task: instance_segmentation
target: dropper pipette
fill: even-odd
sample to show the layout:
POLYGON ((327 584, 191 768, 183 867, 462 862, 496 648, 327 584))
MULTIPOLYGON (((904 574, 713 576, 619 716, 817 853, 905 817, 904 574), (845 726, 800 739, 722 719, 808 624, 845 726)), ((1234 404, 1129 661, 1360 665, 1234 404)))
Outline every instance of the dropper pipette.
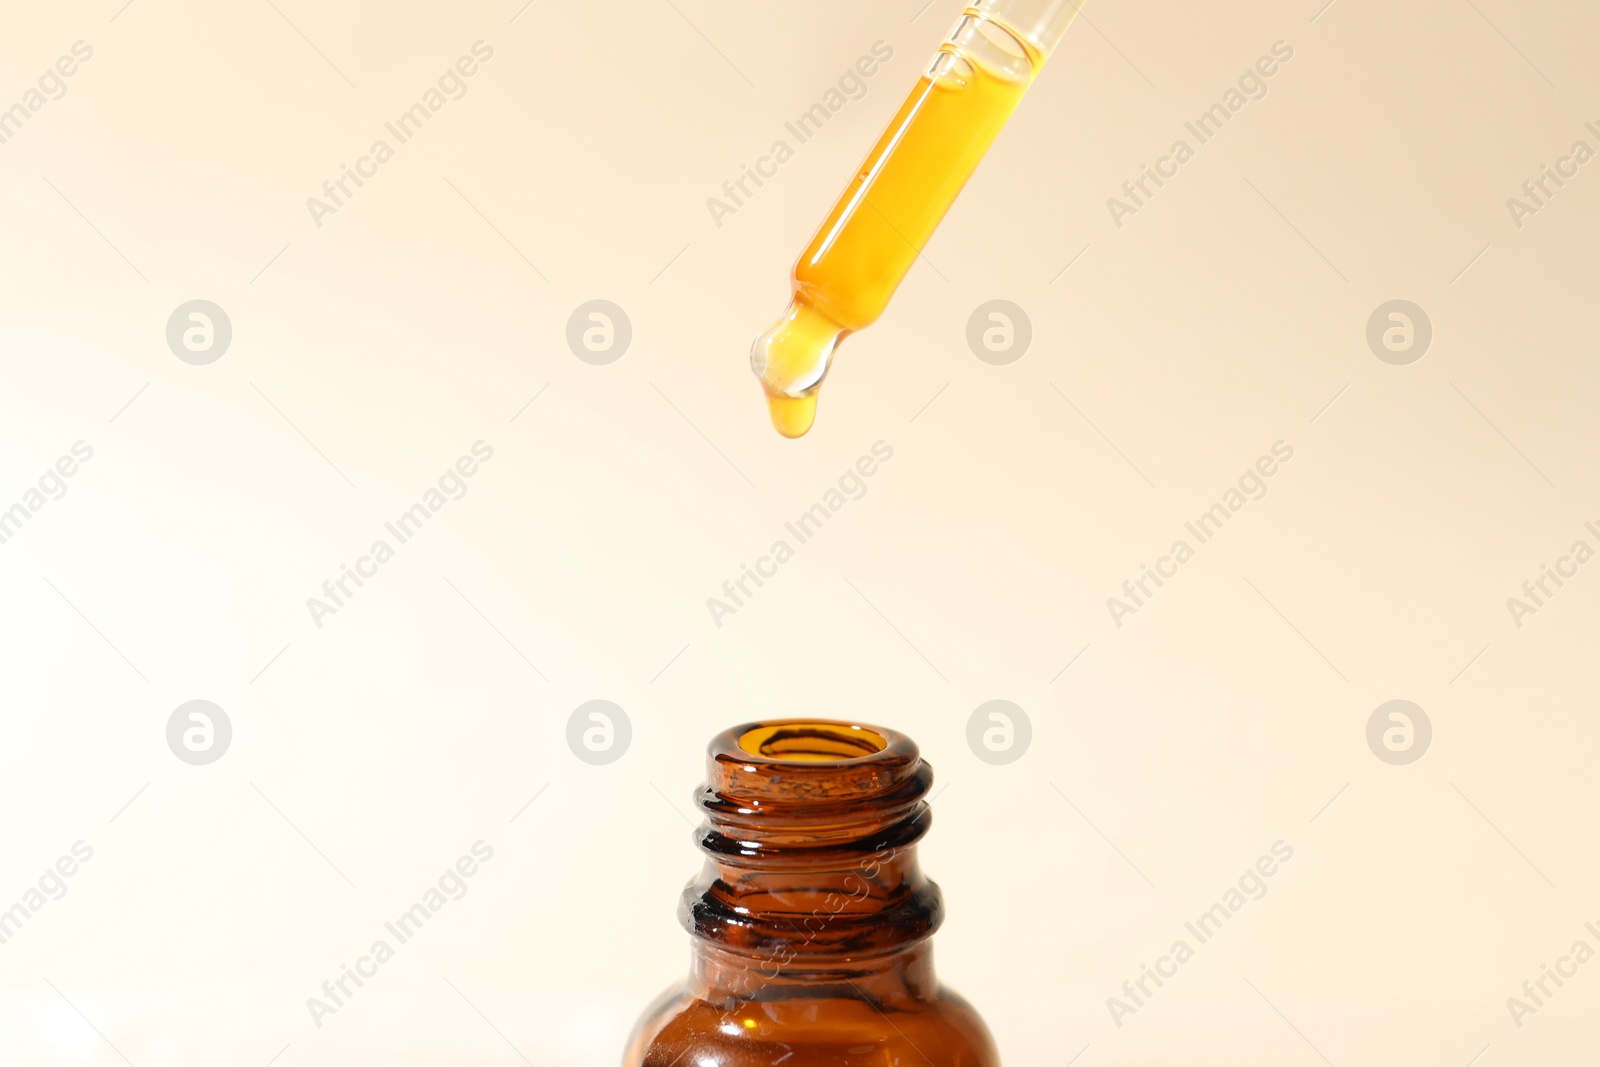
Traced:
POLYGON ((791 276, 792 300, 782 317, 757 338, 751 352, 751 366, 765 391, 774 428, 788 438, 803 436, 814 423, 817 392, 841 339, 875 322, 1080 8, 1069 0, 978 0, 965 9, 958 22, 795 265, 791 276))

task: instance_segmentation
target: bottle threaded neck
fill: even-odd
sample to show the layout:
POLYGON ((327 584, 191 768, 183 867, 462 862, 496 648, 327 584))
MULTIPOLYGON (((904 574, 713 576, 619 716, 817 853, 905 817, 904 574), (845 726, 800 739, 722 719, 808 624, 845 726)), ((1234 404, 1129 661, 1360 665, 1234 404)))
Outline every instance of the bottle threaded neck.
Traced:
POLYGON ((708 780, 696 797, 705 819, 696 841, 708 858, 701 876, 685 889, 679 916, 694 936, 725 951, 784 960, 846 959, 897 952, 932 935, 943 917, 939 888, 920 873, 914 848, 932 823, 926 799, 934 774, 909 737, 886 728, 813 718, 745 724, 716 736, 708 748, 708 780))

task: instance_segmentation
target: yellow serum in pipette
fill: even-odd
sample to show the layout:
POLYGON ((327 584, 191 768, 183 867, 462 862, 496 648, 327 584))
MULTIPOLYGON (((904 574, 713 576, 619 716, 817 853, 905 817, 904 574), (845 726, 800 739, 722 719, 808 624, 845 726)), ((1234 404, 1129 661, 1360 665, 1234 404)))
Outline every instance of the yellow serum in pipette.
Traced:
MULTIPOLYGON (((817 393, 839 341, 876 320, 1023 95, 1030 79, 999 74, 949 49, 941 54, 915 87, 796 264, 792 276, 793 300, 782 317, 755 340, 751 364, 766 393, 773 426, 786 437, 803 436, 814 423, 817 393)), ((1030 67, 1036 71, 1040 57, 1028 56, 1030 67)))

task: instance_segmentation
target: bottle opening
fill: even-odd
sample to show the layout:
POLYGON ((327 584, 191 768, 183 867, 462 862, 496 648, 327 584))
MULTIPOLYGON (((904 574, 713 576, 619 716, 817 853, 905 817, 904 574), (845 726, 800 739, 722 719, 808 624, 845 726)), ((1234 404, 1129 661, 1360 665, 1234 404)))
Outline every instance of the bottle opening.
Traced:
POLYGON ((889 740, 877 732, 862 727, 840 723, 808 722, 761 725, 747 731, 739 737, 739 748, 752 755, 766 758, 806 762, 829 762, 867 757, 882 752, 889 746, 889 740))

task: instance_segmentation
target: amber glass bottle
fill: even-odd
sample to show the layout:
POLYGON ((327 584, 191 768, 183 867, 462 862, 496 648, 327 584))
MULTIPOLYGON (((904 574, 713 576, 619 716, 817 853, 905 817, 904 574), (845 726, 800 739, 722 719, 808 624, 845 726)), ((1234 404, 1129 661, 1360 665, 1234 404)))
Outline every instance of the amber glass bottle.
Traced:
POLYGON ((748 724, 717 735, 708 748, 708 780, 696 799, 706 819, 696 838, 707 859, 702 874, 685 889, 678 914, 693 937, 690 976, 647 1009, 630 1042, 623 1067, 995 1067, 1000 1062, 986 1028, 974 1010, 935 979, 929 938, 941 923, 944 911, 938 887, 920 872, 915 847, 932 822, 926 798, 934 775, 909 737, 892 730, 819 719, 748 724))

